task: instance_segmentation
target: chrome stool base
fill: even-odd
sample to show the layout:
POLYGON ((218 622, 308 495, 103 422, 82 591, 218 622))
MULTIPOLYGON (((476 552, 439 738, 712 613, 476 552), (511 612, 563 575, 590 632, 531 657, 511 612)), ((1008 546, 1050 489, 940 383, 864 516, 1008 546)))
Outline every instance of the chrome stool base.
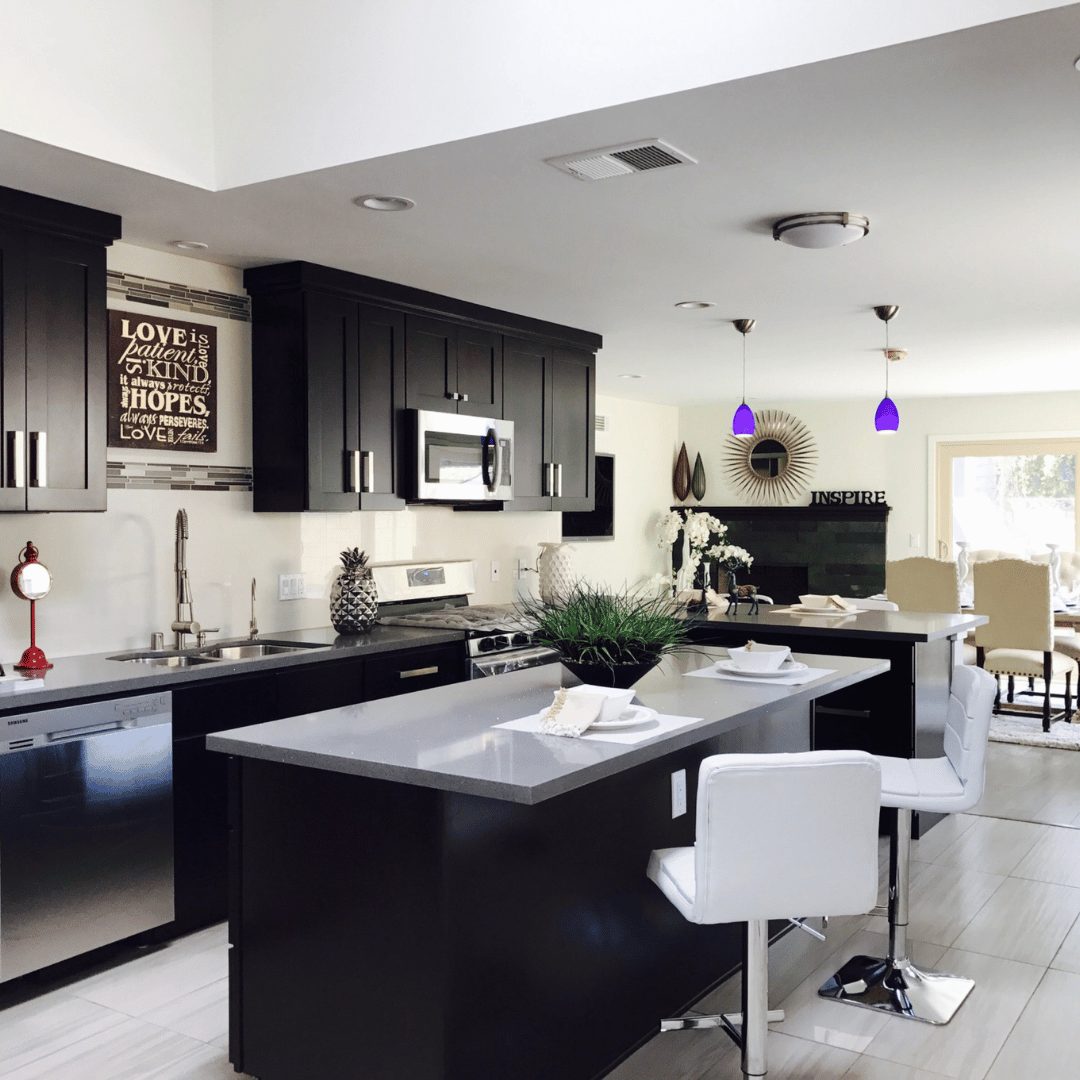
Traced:
MULTIPOLYGON (((722 1028, 741 1046, 741 1031, 743 1020, 742 1012, 711 1015, 688 1014, 682 1017, 663 1019, 660 1023, 660 1032, 722 1028)), ((785 1020, 785 1010, 768 1010, 767 1015, 767 1023, 779 1023, 785 1020)))
POLYGON ((948 1024, 976 984, 972 979, 950 974, 920 970, 909 960, 892 961, 881 957, 857 956, 851 959, 819 989, 818 994, 824 998, 938 1025, 948 1024))

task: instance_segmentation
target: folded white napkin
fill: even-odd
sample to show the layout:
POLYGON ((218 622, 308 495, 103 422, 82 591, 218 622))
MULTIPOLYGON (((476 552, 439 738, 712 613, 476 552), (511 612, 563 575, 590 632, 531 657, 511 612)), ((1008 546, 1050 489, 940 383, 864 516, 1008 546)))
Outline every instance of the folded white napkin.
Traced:
POLYGON ((857 605, 836 594, 827 595, 815 594, 800 595, 800 601, 804 606, 819 607, 834 607, 840 610, 853 611, 857 609, 857 605))
POLYGON ((595 722, 599 719, 605 700, 604 695, 578 692, 569 695, 567 688, 562 688, 555 692, 553 703, 545 712, 540 722, 540 733, 570 737, 579 737, 595 722))

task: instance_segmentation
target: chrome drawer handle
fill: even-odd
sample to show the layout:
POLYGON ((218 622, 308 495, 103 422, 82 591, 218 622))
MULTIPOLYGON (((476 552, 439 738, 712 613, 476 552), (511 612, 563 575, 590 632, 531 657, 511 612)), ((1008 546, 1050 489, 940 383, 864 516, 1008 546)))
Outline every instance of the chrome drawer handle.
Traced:
POLYGON ((437 674, 439 670, 438 665, 399 671, 399 679, 405 679, 437 674))

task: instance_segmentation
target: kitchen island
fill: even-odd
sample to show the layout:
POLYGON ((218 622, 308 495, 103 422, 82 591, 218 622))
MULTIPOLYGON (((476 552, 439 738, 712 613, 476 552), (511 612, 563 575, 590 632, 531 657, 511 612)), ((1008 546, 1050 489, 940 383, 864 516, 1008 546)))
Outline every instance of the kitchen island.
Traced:
POLYGON ((333 1076, 412 1080, 585 1080, 602 1075, 655 1031, 659 1019, 693 1002, 734 969, 740 957, 738 926, 696 927, 685 922, 644 875, 651 849, 693 843, 697 766, 709 753, 798 751, 809 748, 815 700, 886 672, 887 660, 811 656, 801 659, 832 672, 798 688, 688 676, 685 672, 711 664, 720 654, 703 650, 668 660, 637 684, 637 700, 662 714, 701 718, 634 744, 544 736, 492 726, 537 712, 571 676, 560 664, 210 735, 208 748, 231 755, 230 1059, 260 1080, 303 1080, 333 1076), (685 769, 688 811, 673 817, 673 774, 685 769))

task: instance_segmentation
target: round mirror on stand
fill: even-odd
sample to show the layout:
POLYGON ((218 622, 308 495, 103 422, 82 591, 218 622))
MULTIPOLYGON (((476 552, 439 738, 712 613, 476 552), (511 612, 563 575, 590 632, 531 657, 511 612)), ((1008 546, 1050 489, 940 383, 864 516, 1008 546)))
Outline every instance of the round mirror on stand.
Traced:
POLYGON ((728 479, 740 494, 765 503, 790 502, 805 491, 811 480, 817 463, 817 451, 812 434, 803 422, 788 413, 777 410, 763 410, 755 413, 755 434, 749 438, 728 437, 725 446, 724 468, 728 479))
POLYGON ((10 577, 11 588, 16 596, 30 602, 30 643, 15 668, 22 671, 43 671, 53 667, 36 643, 36 602, 49 594, 51 587, 51 575, 47 567, 38 561, 38 548, 28 540, 19 557, 19 562, 12 571, 10 577))

